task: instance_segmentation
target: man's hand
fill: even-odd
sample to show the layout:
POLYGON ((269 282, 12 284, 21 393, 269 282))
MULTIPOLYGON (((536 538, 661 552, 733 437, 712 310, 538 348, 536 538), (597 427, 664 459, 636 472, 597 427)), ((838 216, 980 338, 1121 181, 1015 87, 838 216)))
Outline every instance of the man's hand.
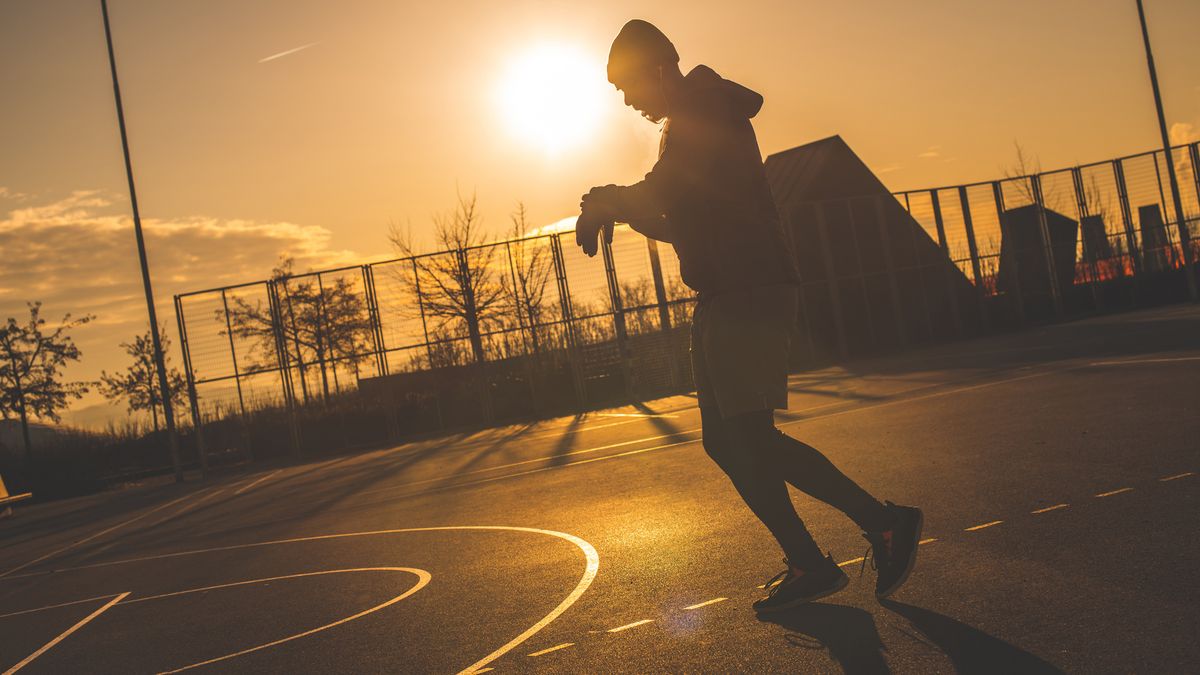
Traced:
POLYGON ((618 193, 620 186, 610 184, 608 185, 595 187, 582 197, 580 205, 582 211, 589 211, 610 216, 615 220, 620 219, 620 203, 618 193))
POLYGON ((576 242, 590 258, 599 251, 599 233, 603 231, 606 243, 611 243, 613 234, 613 226, 617 216, 618 207, 616 191, 618 186, 609 185, 594 188, 581 199, 581 214, 576 223, 576 242))

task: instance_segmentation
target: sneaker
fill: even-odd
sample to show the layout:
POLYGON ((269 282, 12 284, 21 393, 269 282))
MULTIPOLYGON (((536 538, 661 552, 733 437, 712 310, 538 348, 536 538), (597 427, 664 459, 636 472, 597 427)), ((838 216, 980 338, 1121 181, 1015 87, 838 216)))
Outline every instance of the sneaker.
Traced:
POLYGON ((758 613, 766 613, 783 610, 829 596, 846 587, 849 582, 848 577, 828 554, 825 563, 816 569, 806 570, 793 566, 785 560, 786 569, 764 585, 768 595, 752 604, 758 613))
POLYGON ((881 599, 887 597, 900 587, 908 578, 915 564, 923 523, 923 515, 920 508, 896 505, 888 501, 886 507, 895 517, 895 523, 890 529, 880 532, 870 532, 862 534, 872 546, 864 557, 864 566, 868 559, 877 572, 876 597, 881 599))

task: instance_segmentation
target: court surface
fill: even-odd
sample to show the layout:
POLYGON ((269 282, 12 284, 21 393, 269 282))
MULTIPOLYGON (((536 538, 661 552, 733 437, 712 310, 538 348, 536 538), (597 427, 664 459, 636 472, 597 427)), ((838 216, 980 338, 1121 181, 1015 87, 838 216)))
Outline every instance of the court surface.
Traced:
POLYGON ((701 449, 694 397, 682 396, 586 415, 422 441, 380 451, 285 465, 265 465, 199 483, 135 489, 25 507, 0 524, 0 671, 39 672, 621 672, 1185 672, 1199 660, 1200 580, 1196 529, 1200 488, 1200 307, 1188 305, 1082 320, 793 376, 790 410, 777 415, 781 429, 819 448, 878 497, 925 508, 926 527, 918 565, 907 585, 884 605, 873 599, 873 571, 859 572, 866 543, 847 518, 799 493, 793 496, 810 529, 853 578, 849 589, 822 602, 761 622, 749 608, 762 583, 782 568, 772 541, 701 449))

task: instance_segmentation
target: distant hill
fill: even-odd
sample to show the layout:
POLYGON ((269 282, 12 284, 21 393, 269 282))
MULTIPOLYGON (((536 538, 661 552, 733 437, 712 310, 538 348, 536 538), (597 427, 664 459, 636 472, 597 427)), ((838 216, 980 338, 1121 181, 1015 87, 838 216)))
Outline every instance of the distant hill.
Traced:
MULTIPOLYGON (((14 454, 23 452, 23 442, 20 421, 15 419, 9 420, 0 419, 0 449, 6 452, 14 454)), ((67 433, 67 429, 57 426, 38 423, 30 423, 30 430, 31 440, 35 447, 41 442, 50 441, 62 434, 67 433)))
POLYGON ((61 413, 64 423, 71 426, 96 431, 102 431, 106 430, 110 421, 119 426, 129 418, 127 410, 123 404, 115 404, 105 401, 78 408, 67 410, 61 413))

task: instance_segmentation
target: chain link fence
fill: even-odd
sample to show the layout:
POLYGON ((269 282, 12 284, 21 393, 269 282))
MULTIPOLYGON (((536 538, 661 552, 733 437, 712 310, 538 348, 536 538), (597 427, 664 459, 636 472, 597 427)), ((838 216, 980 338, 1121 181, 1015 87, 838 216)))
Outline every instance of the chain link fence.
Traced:
MULTIPOLYGON (((192 417, 203 453, 236 457, 379 445, 414 434, 574 411, 692 389, 687 335, 694 296, 681 280, 675 253, 621 225, 594 260, 575 247, 572 233, 558 233, 183 294, 174 298, 192 417)), ((803 204, 783 214, 793 242, 802 279, 793 366, 800 368, 935 340, 953 339, 1075 314, 1162 303, 1187 297, 1185 277, 1200 251, 1200 154, 1195 143, 1173 149, 1170 157, 1153 152, 1067 169, 982 183, 803 204), (1165 162, 1176 165, 1185 220, 1175 219, 1165 162)))

